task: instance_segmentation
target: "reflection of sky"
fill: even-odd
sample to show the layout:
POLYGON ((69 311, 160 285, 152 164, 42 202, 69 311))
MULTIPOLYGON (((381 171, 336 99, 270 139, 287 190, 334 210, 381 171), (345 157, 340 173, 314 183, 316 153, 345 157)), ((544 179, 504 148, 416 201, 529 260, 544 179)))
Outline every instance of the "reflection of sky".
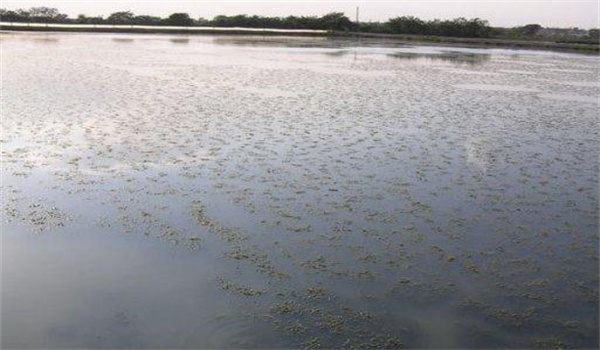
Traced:
POLYGON ((483 171, 487 171, 488 165, 488 160, 485 154, 485 140, 476 140, 470 141, 465 142, 464 146, 466 151, 467 157, 466 161, 470 164, 474 165, 478 167, 483 171))
MULTIPOLYGON (((3 273, 2 278, 2 318, 11 322, 3 322, 3 335, 19 336, 18 347, 45 348, 49 339, 53 339, 53 345, 58 347, 165 348, 176 347, 175 344, 191 344, 205 348, 222 347, 228 339, 218 339, 219 316, 227 310, 232 313, 227 299, 214 283, 223 269, 213 260, 195 250, 189 251, 176 246, 166 249, 163 243, 139 236, 125 235, 105 229, 90 229, 89 224, 83 232, 75 228, 57 235, 43 235, 32 237, 30 233, 11 225, 3 225, 2 250, 3 273)), ((12 348, 11 336, 3 339, 3 347, 12 348)))

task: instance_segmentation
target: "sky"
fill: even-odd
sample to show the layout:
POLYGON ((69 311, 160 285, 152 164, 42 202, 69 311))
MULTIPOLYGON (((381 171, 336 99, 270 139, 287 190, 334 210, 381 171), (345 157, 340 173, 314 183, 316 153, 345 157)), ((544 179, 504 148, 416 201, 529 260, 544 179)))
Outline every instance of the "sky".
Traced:
POLYGON ((155 0, 69 0, 65 1, 39 0, 14 1, 2 0, 0 7, 8 9, 28 8, 36 6, 55 7, 72 17, 82 14, 90 16, 102 15, 106 16, 113 12, 129 10, 137 14, 144 14, 164 17, 175 12, 187 12, 193 17, 211 18, 217 15, 235 15, 239 14, 275 16, 300 15, 321 15, 331 12, 343 12, 353 20, 356 15, 356 6, 360 8, 359 21, 385 21, 391 17, 410 15, 428 20, 437 18, 444 19, 460 17, 473 18, 477 17, 488 20, 492 26, 510 27, 533 23, 538 23, 545 27, 563 27, 596 28, 600 27, 600 0, 405 0, 355 1, 307 0, 303 1, 291 0, 274 0, 264 1, 242 0, 209 1, 205 0, 177 0, 173 1, 155 0))

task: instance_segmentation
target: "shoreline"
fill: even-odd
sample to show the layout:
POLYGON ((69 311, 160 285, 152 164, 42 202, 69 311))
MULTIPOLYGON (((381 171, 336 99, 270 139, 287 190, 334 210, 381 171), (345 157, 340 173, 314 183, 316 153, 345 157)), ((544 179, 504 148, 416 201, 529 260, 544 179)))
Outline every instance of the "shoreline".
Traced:
POLYGON ((520 49, 531 50, 543 50, 569 52, 600 55, 600 45, 572 43, 561 43, 549 41, 536 41, 489 38, 471 38, 449 37, 401 34, 385 34, 357 32, 332 32, 332 36, 337 37, 352 37, 376 39, 384 39, 408 42, 413 42, 433 44, 445 46, 455 46, 485 48, 493 47, 498 48, 520 49))
POLYGON ((167 26, 116 25, 79 25, 57 24, 23 23, 14 23, 0 22, 0 30, 5 31, 23 31, 46 32, 74 32, 97 33, 166 34, 191 34, 196 35, 217 34, 240 35, 275 35, 298 36, 318 36, 323 37, 330 36, 331 32, 324 30, 296 30, 261 28, 223 27, 189 27, 167 26))
POLYGON ((222 27, 191 27, 157 26, 117 25, 77 25, 26 23, 14 23, 0 22, 0 31, 15 32, 64 32, 87 33, 119 33, 142 34, 177 34, 200 35, 251 35, 274 36, 318 37, 329 38, 355 38, 376 39, 398 43, 408 43, 417 45, 432 44, 443 46, 487 48, 493 47, 498 48, 557 51, 597 55, 600 54, 600 45, 571 43, 562 43, 547 41, 537 41, 485 38, 468 38, 433 36, 398 34, 386 34, 355 32, 345 32, 321 30, 297 30, 262 28, 222 27))

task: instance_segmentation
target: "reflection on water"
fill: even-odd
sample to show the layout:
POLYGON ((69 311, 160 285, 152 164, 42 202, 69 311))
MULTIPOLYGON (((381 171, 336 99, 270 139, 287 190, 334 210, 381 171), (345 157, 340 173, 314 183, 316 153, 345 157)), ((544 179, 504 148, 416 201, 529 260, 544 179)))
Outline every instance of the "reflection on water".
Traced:
POLYGON ((569 101, 579 102, 583 103, 600 104, 600 96, 582 96, 574 94, 540 94, 539 97, 544 98, 556 100, 569 101))
POLYGON ((538 89, 512 85, 504 85, 482 84, 461 84, 454 86, 460 89, 472 90, 485 91, 510 92, 541 92, 538 89))
POLYGON ((134 42, 134 39, 132 38, 112 38, 113 43, 114 42, 121 43, 130 43, 134 42))
POLYGON ((598 61, 596 57, 526 51, 379 46, 367 41, 324 39, 145 35, 49 34, 59 44, 38 41, 39 34, 3 34, 2 197, 2 347, 11 348, 598 348, 598 138, 597 111, 598 61))
POLYGON ((52 36, 44 36, 42 37, 38 37, 34 39, 35 42, 42 43, 46 43, 53 44, 58 42, 60 40, 56 37, 52 36))
POLYGON ((325 55, 331 57, 342 57, 347 55, 351 53, 351 51, 349 50, 332 50, 334 51, 330 51, 324 52, 325 55))
POLYGON ((191 41, 190 40, 189 38, 173 38, 169 39, 170 42, 176 44, 187 44, 191 41))
MULTIPOLYGON (((128 236, 95 229, 93 225, 86 227, 92 234, 81 232, 62 235, 29 237, 27 232, 3 237, 3 335, 8 335, 3 341, 3 348, 16 348, 24 346, 36 348, 58 347, 65 348, 119 347, 138 348, 166 347, 240 348, 246 345, 259 345, 250 343, 253 339, 267 339, 273 344, 280 342, 264 325, 237 311, 219 291, 211 287, 212 281, 190 277, 190 264, 199 276, 216 273, 223 269, 214 260, 203 258, 193 252, 174 248, 162 249, 150 239, 141 240, 128 236), (207 318, 208 314, 218 315, 226 312, 226 316, 207 318), (174 326, 183 322, 187 325, 185 329, 174 326)), ((19 233, 18 229, 9 225, 4 228, 10 233, 19 233)))
POLYGON ((331 40, 325 37, 313 38, 286 36, 214 36, 211 41, 216 45, 232 46, 269 47, 328 47, 332 42, 331 40))
POLYGON ((435 53, 402 52, 397 52, 387 55, 390 57, 405 60, 426 60, 448 62, 461 64, 476 65, 483 64, 491 59, 491 55, 478 53, 455 51, 442 51, 435 53))
POLYGON ((381 48, 383 43, 385 48, 398 48, 411 47, 411 45, 395 40, 343 37, 338 38, 326 37, 310 37, 288 36, 248 36, 214 36, 211 41, 214 44, 227 46, 274 47, 301 48, 345 48, 364 47, 381 48))

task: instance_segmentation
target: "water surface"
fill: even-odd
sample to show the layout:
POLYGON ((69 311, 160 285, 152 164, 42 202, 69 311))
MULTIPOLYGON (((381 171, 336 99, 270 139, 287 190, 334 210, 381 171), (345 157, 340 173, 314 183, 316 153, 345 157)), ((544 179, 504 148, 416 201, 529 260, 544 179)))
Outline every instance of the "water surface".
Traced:
POLYGON ((389 45, 350 40, 209 36, 81 34, 12 34, 2 33, 2 347, 11 348, 598 348, 598 57, 546 52, 389 45))

